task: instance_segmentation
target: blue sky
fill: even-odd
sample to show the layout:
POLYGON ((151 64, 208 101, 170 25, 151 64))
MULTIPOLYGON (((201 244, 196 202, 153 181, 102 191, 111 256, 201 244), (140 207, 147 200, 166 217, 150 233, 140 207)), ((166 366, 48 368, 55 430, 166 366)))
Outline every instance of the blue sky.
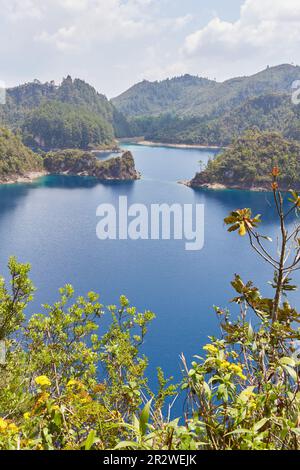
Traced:
POLYGON ((59 82, 66 75, 83 78, 109 97, 115 96, 133 84, 144 79, 157 80, 187 73, 223 80, 234 76, 254 73, 270 65, 282 63, 299 63, 300 0, 179 0, 9 0, 0 0, 1 13, 0 20, 0 32, 1 80, 10 86, 37 78, 43 81, 52 80, 59 82))

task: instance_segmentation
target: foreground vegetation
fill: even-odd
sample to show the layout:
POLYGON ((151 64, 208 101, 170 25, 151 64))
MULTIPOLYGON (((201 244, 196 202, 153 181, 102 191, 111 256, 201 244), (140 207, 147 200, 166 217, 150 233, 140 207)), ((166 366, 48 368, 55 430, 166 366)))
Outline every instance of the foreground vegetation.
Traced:
POLYGON ((222 185, 228 188, 253 189, 261 189, 270 190, 272 179, 269 168, 273 166, 280 166, 281 170, 279 178, 280 187, 285 190, 289 190, 292 187, 299 189, 300 185, 299 179, 300 169, 300 144, 294 141, 287 140, 277 133, 273 132, 260 132, 257 128, 246 132, 240 137, 236 139, 230 147, 223 152, 217 155, 214 159, 209 161, 206 169, 196 175, 189 185, 195 188, 204 186, 211 187, 218 185, 222 185))
POLYGON ((25 322, 26 308, 32 299, 34 288, 29 278, 30 266, 18 263, 13 257, 9 262, 10 285, 0 278, 0 448, 44 450, 59 449, 174 449, 227 449, 298 449, 300 445, 300 389, 298 347, 300 314, 288 303, 287 294, 297 288, 291 283, 291 274, 299 268, 300 248, 298 223, 289 233, 287 228, 300 206, 300 195, 294 191, 290 193, 288 209, 278 188, 280 169, 273 167, 271 187, 279 223, 279 257, 268 251, 271 240, 258 232, 260 216, 253 217, 250 209, 235 210, 225 220, 230 232, 237 232, 242 237, 247 236, 252 247, 274 270, 273 287, 275 296, 266 299, 250 281, 246 282, 236 275, 232 283, 237 295, 232 301, 239 307, 240 313, 238 319, 232 319, 229 312, 215 308, 220 320, 222 335, 218 338, 212 338, 189 366, 182 356, 184 379, 178 387, 164 377, 162 370, 158 371, 159 391, 154 395, 149 388, 146 377, 147 359, 139 351, 154 315, 151 311, 140 313, 121 295, 119 306, 112 305, 106 308, 99 302, 99 296, 91 291, 85 296, 76 298, 72 286, 67 285, 60 290, 60 298, 52 305, 44 305, 42 313, 35 314, 25 322), (164 412, 165 405, 179 393, 186 395, 186 405, 181 419, 167 419, 164 412), (110 327, 103 333, 102 322, 104 315, 110 315, 110 327))

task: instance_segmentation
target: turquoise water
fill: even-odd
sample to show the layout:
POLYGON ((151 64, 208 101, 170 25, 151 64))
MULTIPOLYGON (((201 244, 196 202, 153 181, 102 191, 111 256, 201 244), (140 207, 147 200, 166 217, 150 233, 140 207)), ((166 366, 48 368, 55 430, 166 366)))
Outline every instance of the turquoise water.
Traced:
MULTIPOLYGON (((37 311, 41 303, 55 301, 58 288, 68 282, 74 285, 78 294, 83 294, 91 290, 99 291, 103 304, 116 303, 120 294, 125 294, 140 310, 152 309, 157 317, 150 329, 143 349, 150 359, 149 376, 153 379, 156 366, 162 366, 166 373, 181 377, 179 353, 184 352, 189 360, 193 354, 201 354, 201 348, 208 335, 217 334, 219 330, 212 305, 226 306, 233 295, 230 283, 235 273, 240 273, 246 280, 252 279, 267 291, 266 283, 272 276, 271 270, 250 252, 247 241, 227 232, 222 220, 230 210, 242 207, 252 207, 254 212, 263 214, 265 234, 275 236, 275 219, 269 194, 238 191, 195 191, 177 183, 178 180, 191 178, 199 168, 199 160, 206 162, 214 153, 210 151, 156 147, 126 146, 134 153, 137 169, 143 173, 143 180, 130 183, 101 183, 76 177, 46 177, 32 184, 0 187, 0 272, 6 273, 5 265, 9 256, 15 254, 20 260, 32 263, 32 277, 38 289, 32 309, 37 311), (183 241, 99 241, 96 236, 96 208, 101 203, 118 203, 118 197, 127 195, 129 203, 201 203, 205 205, 205 244, 203 250, 198 252, 185 251, 183 241)), ((300 294, 295 294, 294 299, 297 305, 300 294)))

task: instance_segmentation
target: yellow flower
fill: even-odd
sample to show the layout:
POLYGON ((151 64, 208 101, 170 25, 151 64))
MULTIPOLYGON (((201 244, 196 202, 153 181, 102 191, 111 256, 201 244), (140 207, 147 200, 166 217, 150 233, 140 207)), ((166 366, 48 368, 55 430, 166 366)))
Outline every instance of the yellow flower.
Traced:
POLYGON ((222 369, 226 369, 230 368, 231 365, 229 361, 225 360, 222 360, 220 364, 220 368, 222 369))
POLYGON ((209 352, 213 354, 217 353, 218 351, 217 347, 215 347, 215 346, 211 344, 208 344, 204 346, 203 349, 204 350, 209 352))
POLYGON ((243 237, 244 236, 247 234, 247 229, 245 223, 243 222, 240 226, 239 231, 239 235, 243 237))
POLYGON ((13 432, 15 433, 19 432, 19 428, 13 423, 12 423, 8 425, 8 430, 13 432))
POLYGON ((0 418, 0 432, 2 432, 6 430, 8 426, 8 423, 2 418, 0 418))
POLYGON ((237 374, 242 380, 246 381, 247 377, 243 374, 241 373, 242 374, 237 374))
POLYGON ((243 374, 243 370, 242 367, 240 365, 232 364, 230 366, 230 370, 238 376, 243 380, 245 380, 248 378, 243 374))
POLYGON ((43 375, 41 376, 36 377, 35 382, 36 384, 41 386, 44 387, 49 387, 51 386, 51 382, 48 378, 47 376, 43 375))
POLYGON ((26 412, 26 414, 25 412, 23 416, 25 420, 29 420, 31 416, 31 413, 30 412, 26 412))
POLYGON ((68 383, 67 382, 67 387, 71 387, 70 388, 78 385, 78 381, 74 379, 70 379, 68 383))

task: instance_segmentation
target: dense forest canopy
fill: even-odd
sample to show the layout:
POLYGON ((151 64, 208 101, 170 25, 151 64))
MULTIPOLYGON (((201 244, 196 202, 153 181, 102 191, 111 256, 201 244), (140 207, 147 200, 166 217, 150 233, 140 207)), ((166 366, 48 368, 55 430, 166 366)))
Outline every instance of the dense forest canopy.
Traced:
POLYGON ((51 149, 58 148, 75 148, 86 149, 93 146, 102 145, 108 145, 112 143, 114 139, 114 134, 112 125, 97 114, 88 110, 84 107, 78 107, 57 101, 48 102, 33 110, 29 113, 22 127, 22 131, 25 143, 31 146, 51 149))
POLYGON ((273 166, 280 168, 280 174, 278 180, 282 189, 288 190, 292 187, 296 188, 300 188, 299 174, 300 176, 300 144, 294 141, 287 140, 277 133, 273 132, 262 132, 254 129, 245 133, 234 141, 233 145, 218 155, 213 160, 209 161, 206 169, 196 175, 190 183, 192 187, 210 186, 220 184, 230 188, 258 188, 271 189, 272 176, 271 174, 273 166))
POLYGON ((7 90, 7 102, 0 110, 0 118, 4 124, 14 129, 21 129, 24 136, 24 141, 34 147, 47 148, 87 148, 91 146, 111 145, 114 141, 114 117, 115 109, 105 96, 100 94, 92 87, 83 81, 78 79, 74 80, 69 76, 62 81, 61 85, 56 86, 54 82, 41 84, 38 80, 7 90))
POLYGON ((0 181, 4 181, 12 176, 19 175, 24 175, 29 172, 34 171, 39 171, 43 169, 43 166, 41 158, 23 145, 20 136, 13 134, 10 130, 0 127, 0 181))
POLYGON ((150 116, 157 116, 167 111, 182 116, 203 116, 223 113, 230 110, 250 98, 272 93, 286 93, 291 91, 291 86, 294 80, 298 80, 300 75, 300 67, 289 65, 282 65, 270 68, 251 76, 234 78, 221 83, 214 81, 188 75, 158 82, 143 81, 112 100, 117 109, 129 117, 150 116))
POLYGON ((227 146, 231 143, 233 139, 239 136, 245 131, 254 127, 258 128, 262 131, 277 131, 283 133, 285 137, 296 140, 300 140, 300 106, 291 104, 291 96, 287 94, 271 93, 273 94, 264 95, 250 99, 238 107, 218 117, 198 117, 200 116, 183 117, 165 113, 156 118, 152 116, 135 118, 131 120, 131 129, 134 136, 143 135, 145 139, 160 142, 173 143, 211 145, 227 146))
POLYGON ((145 81, 133 87, 112 101, 118 110, 127 116, 130 126, 131 136, 144 136, 146 140, 167 143, 176 143, 226 146, 235 138, 246 130, 255 126, 262 130, 275 130, 283 133, 286 137, 298 140, 300 136, 299 118, 300 112, 299 107, 291 102, 292 84, 300 76, 300 68, 290 65, 281 65, 276 67, 269 68, 253 76, 236 78, 220 83, 196 77, 185 76, 153 83, 145 81))

